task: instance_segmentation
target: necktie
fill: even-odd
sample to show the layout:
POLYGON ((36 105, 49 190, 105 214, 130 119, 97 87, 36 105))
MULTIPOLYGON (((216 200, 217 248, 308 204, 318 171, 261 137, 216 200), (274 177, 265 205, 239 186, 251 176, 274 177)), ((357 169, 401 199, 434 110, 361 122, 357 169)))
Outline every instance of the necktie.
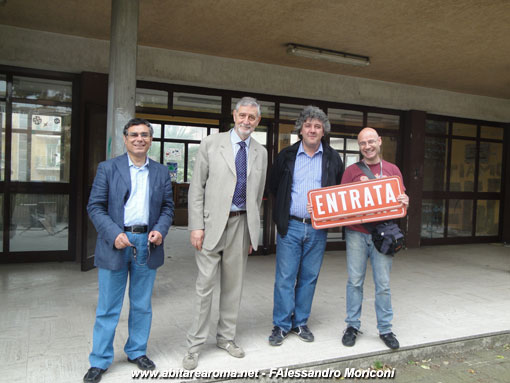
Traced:
POLYGON ((244 207, 246 202, 246 195, 247 173, 247 166, 246 143, 243 141, 239 142, 240 148, 236 154, 235 163, 236 168, 237 180, 235 189, 233 197, 233 204, 240 208, 244 207))

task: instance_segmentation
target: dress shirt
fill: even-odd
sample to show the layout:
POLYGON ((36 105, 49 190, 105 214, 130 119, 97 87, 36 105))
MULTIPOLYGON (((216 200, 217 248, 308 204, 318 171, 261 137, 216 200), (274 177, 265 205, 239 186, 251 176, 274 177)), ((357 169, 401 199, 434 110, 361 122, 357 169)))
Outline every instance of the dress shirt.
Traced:
POLYGON ((140 167, 135 166, 128 154, 128 157, 131 185, 131 190, 129 198, 124 207, 124 226, 143 225, 147 225, 149 220, 149 167, 148 169, 149 160, 146 156, 146 161, 144 165, 140 167))
MULTIPOLYGON (((242 141, 243 141, 238 135, 235 130, 236 129, 232 129, 231 132, 230 136, 235 160, 237 153, 241 148, 239 144, 238 143, 242 141)), ((246 152, 247 166, 248 164, 248 159, 249 147, 251 138, 250 136, 244 141, 246 144, 246 149, 245 147, 246 152)), ((230 210, 231 211, 237 211, 246 210, 246 207, 244 206, 240 208, 232 203, 230 210)))
POLYGON ((308 191, 319 188, 321 187, 322 171, 322 158, 323 150, 322 143, 311 158, 304 150, 302 141, 296 155, 291 192, 291 196, 290 215, 291 215, 301 218, 310 218, 310 214, 306 211, 306 206, 308 202, 307 197, 308 191))

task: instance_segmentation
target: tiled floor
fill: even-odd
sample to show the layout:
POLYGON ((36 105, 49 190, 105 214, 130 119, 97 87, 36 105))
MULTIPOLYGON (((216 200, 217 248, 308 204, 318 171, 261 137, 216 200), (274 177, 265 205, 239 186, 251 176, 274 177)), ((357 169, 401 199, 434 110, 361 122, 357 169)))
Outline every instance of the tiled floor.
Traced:
MULTIPOLYGON (((0 269, 0 356, 7 368, 2 372, 0 380, 7 382, 80 382, 88 367, 97 294, 97 271, 80 272, 78 263, 42 263, 36 264, 2 265, 0 269)), ((430 247, 402 251, 394 260, 392 274, 392 290, 394 313, 394 330, 403 348, 493 332, 510 331, 510 248, 497 244, 430 247)), ((378 337, 375 320, 372 272, 367 272, 362 320, 362 334, 353 348, 342 347, 340 338, 344 328, 346 271, 345 266, 345 252, 326 252, 309 324, 315 335, 315 343, 304 343, 291 334, 280 347, 270 347, 267 341, 272 325, 272 299, 275 261, 274 255, 250 257, 239 321, 237 343, 247 351, 245 359, 234 359, 215 346, 214 331, 200 357, 198 369, 203 370, 233 369, 248 370, 305 364, 386 350, 378 337)), ((179 369, 185 350, 185 333, 192 319, 191 311, 196 273, 193 251, 187 240, 187 231, 183 228, 172 228, 166 244, 168 258, 158 272, 153 299, 153 322, 148 354, 156 363, 159 369, 179 369)), ((130 382, 133 365, 127 363, 122 349, 127 337, 127 302, 115 338, 116 359, 101 382, 130 382)), ((217 300, 214 301, 213 322, 217 319, 217 300)))

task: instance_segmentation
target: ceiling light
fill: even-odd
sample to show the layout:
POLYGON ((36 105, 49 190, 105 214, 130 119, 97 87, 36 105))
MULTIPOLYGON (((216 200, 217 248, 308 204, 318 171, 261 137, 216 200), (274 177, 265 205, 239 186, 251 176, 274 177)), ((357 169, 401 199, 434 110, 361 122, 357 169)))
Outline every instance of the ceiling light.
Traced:
POLYGON ((309 58, 329 61, 337 63, 354 65, 359 66, 367 66, 371 63, 369 57, 337 51, 327 49, 317 48, 291 43, 287 44, 287 53, 292 55, 309 58))

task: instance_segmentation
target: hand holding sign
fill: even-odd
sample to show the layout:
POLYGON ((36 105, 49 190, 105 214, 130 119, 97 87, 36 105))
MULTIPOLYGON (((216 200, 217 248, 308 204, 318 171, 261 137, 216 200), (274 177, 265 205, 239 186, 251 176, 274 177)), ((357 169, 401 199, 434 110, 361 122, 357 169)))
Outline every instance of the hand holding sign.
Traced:
POLYGON ((379 221, 406 216, 406 207, 409 198, 404 194, 400 178, 393 176, 361 182, 352 183, 312 190, 308 194, 308 200, 312 207, 311 217, 313 227, 317 229, 379 221))

